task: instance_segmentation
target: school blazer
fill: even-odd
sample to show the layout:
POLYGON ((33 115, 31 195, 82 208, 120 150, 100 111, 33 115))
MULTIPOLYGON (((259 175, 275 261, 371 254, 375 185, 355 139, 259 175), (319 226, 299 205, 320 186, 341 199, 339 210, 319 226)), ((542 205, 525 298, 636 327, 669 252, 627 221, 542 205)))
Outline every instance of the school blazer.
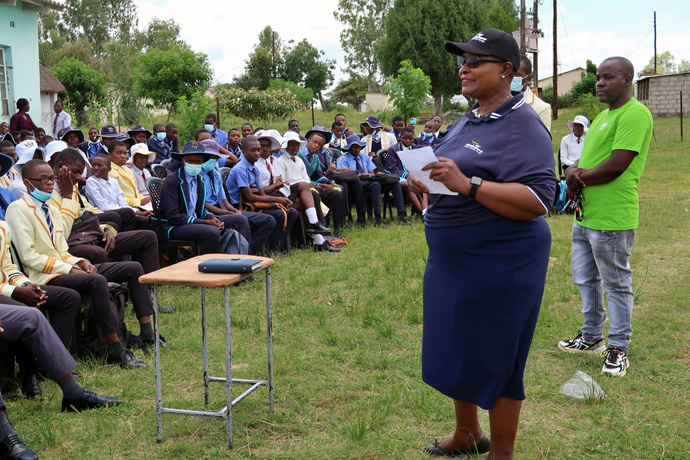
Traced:
POLYGON ((1 268, 0 279, 0 296, 12 297, 11 296, 16 286, 20 286, 31 282, 18 268, 12 259, 10 251, 11 243, 11 239, 9 227, 5 221, 0 221, 0 264, 1 268))
POLYGON ((121 167, 112 162, 112 168, 109 174, 109 177, 117 181, 124 194, 125 201, 132 207, 139 207, 144 196, 139 193, 132 171, 127 167, 121 167))
MULTIPOLYGON (((401 178, 406 179, 408 174, 405 169, 403 164, 398 155, 397 152, 401 150, 401 144, 399 143, 388 149, 386 160, 386 164, 383 166, 386 172, 399 175, 401 178)), ((423 147, 412 143, 411 148, 412 150, 423 147)))
MULTIPOLYGON (((394 145, 398 142, 395 134, 386 132, 381 129, 381 149, 388 149, 394 145)), ((378 152, 371 152, 372 144, 372 135, 367 135, 360 140, 367 142, 366 146, 362 149, 362 153, 366 154, 370 156, 378 152)))
MULTIPOLYGON (((66 235, 70 234, 75 219, 82 216, 85 211, 89 211, 95 214, 104 212, 91 204, 87 199, 85 195, 81 195, 76 183, 73 188, 72 200, 63 200, 60 192, 56 189, 47 204, 59 209, 62 219, 63 225, 66 235)), ((116 230, 108 224, 101 224, 101 230, 111 229, 116 234, 116 230)))
POLYGON ((5 218, 13 235, 20 235, 14 241, 17 252, 26 273, 31 280, 38 284, 44 284, 59 275, 69 273, 73 266, 84 259, 69 254, 60 211, 53 206, 49 205, 54 231, 51 237, 45 216, 42 210, 38 208, 27 193, 21 198, 13 203, 8 207, 5 218))
POLYGON ((176 172, 169 174, 164 181, 161 191, 161 199, 159 211, 162 226, 168 236, 173 228, 177 226, 189 224, 202 224, 204 220, 209 219, 214 216, 205 209, 206 185, 202 175, 197 176, 197 191, 196 212, 197 218, 189 217, 188 212, 188 203, 189 189, 188 185, 185 181, 186 174, 183 168, 179 168, 176 172))

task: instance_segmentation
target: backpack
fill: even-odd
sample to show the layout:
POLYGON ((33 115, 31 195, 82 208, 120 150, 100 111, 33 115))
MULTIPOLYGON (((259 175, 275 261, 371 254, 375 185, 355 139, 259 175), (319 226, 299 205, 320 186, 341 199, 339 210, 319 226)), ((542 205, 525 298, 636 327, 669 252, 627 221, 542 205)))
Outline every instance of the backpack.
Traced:
POLYGON ((247 255, 249 251, 249 245, 245 238, 240 233, 233 229, 226 228, 223 232, 220 238, 219 251, 226 254, 240 254, 247 255))
POLYGON ((564 213, 567 201, 566 194, 566 182, 567 181, 563 180, 556 183, 556 195, 554 201, 553 208, 556 213, 564 213))

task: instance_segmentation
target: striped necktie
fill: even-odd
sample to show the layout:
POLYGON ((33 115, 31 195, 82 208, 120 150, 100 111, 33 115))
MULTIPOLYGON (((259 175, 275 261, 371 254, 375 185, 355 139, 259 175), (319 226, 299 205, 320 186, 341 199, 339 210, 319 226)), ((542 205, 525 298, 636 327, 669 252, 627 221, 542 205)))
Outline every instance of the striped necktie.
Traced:
POLYGON ((51 237, 53 236, 54 227, 53 226, 52 220, 50 216, 50 211, 49 207, 47 203, 42 203, 41 208, 44 213, 51 237))

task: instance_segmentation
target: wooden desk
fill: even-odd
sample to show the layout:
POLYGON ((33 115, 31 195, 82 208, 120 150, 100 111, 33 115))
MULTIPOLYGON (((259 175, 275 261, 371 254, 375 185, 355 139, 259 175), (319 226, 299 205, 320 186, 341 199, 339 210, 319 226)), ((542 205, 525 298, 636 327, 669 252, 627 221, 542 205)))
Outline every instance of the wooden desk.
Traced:
POLYGON ((273 379, 271 272, 271 268, 274 263, 273 259, 253 256, 218 254, 207 254, 202 256, 198 256, 142 276, 139 282, 153 285, 153 302, 156 313, 154 322, 155 336, 155 378, 157 429, 157 442, 162 442, 162 414, 166 413, 184 415, 223 418, 227 420, 227 437, 229 450, 233 445, 232 409, 235 405, 261 386, 267 386, 269 390, 269 409, 273 411, 274 400, 273 379), (205 405, 209 405, 209 382, 226 382, 226 406, 217 412, 186 410, 162 407, 161 371, 158 311, 158 285, 199 286, 201 291, 201 308, 204 386, 205 396, 205 405), (262 267, 256 273, 265 269, 266 279, 267 343, 268 365, 268 380, 233 379, 231 373, 231 347, 230 302, 229 286, 252 275, 250 274, 228 274, 202 273, 198 271, 199 262, 214 258, 238 258, 262 260, 262 267), (206 320, 206 288, 217 288, 224 287, 225 327, 225 353, 226 377, 213 377, 208 375, 208 354, 206 320), (232 383, 249 384, 250 388, 233 400, 232 395, 232 383))

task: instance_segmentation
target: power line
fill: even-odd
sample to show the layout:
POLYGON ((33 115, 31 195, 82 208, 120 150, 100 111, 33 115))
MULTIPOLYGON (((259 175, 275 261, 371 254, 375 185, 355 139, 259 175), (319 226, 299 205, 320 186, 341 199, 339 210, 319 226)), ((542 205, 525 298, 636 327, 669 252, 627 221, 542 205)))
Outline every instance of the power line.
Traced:
POLYGON ((649 31, 642 39, 633 50, 629 55, 632 56, 635 52, 649 35, 653 32, 654 29, 652 27, 649 31))

